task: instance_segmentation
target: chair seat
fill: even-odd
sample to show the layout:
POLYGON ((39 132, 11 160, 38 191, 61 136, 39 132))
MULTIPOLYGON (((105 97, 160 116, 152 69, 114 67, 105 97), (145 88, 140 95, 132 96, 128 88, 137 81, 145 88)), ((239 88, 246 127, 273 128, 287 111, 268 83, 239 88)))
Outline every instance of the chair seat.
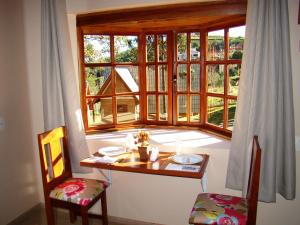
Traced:
POLYGON ((72 178, 68 179, 63 183, 54 188, 50 193, 50 198, 69 202, 84 206, 88 205, 92 200, 105 190, 108 185, 108 184, 102 181, 90 179, 76 178, 72 178))
POLYGON ((202 193, 204 194, 199 194, 197 198, 189 219, 189 224, 199 224, 220 225, 245 225, 247 220, 247 200, 243 198, 233 196, 207 193, 202 193))

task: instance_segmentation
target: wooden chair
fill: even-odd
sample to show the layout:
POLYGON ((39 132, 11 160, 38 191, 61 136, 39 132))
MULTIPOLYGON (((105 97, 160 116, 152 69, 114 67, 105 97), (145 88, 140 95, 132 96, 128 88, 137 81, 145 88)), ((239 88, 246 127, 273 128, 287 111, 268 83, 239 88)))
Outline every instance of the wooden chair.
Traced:
POLYGON ((48 225, 54 225, 54 220, 53 207, 57 207, 69 209, 71 223, 75 223, 76 216, 81 214, 82 218, 82 225, 88 225, 88 209, 92 207, 101 198, 102 216, 98 216, 94 215, 94 217, 100 217, 103 221, 103 225, 108 225, 107 213, 106 194, 107 183, 102 181, 90 179, 74 178, 72 177, 72 173, 68 150, 66 128, 64 127, 60 127, 38 135, 38 139, 42 178, 44 191, 45 205, 48 225))
POLYGON ((261 151, 258 140, 258 136, 254 136, 253 140, 251 161, 250 168, 247 192, 246 198, 242 198, 233 196, 217 194, 207 193, 199 194, 197 198, 189 219, 189 224, 200 225, 210 224, 219 225, 231 224, 248 225, 255 225, 256 223, 257 206, 259 185, 260 169, 261 155, 261 151))

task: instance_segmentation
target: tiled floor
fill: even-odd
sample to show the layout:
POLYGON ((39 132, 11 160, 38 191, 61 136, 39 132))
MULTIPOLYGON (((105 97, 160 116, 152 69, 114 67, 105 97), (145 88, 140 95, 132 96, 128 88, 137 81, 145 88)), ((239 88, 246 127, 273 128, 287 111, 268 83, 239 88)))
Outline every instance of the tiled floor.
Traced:
MULTIPOLYGON (((24 215, 20 217, 13 222, 8 224, 9 225, 47 225, 45 211, 40 205, 39 207, 35 207, 27 213, 24 215)), ((139 221, 134 221, 125 219, 121 219, 113 217, 109 217, 109 225, 160 225, 158 224, 141 222, 139 221)), ((55 225, 71 225, 69 218, 69 216, 68 211, 62 210, 55 210, 55 225)), ((102 225, 102 221, 98 219, 90 219, 89 221, 89 225, 102 225)), ((81 225, 81 218, 77 216, 77 221, 72 225, 81 225)))

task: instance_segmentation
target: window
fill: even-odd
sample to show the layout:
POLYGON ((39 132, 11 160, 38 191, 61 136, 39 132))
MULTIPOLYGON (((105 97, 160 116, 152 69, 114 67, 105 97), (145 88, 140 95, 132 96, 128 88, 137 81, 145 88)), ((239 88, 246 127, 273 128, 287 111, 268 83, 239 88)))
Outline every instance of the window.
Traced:
MULTIPOLYGON (((153 21, 153 18, 141 18, 140 23, 130 21, 125 16, 123 22, 117 21, 118 15, 110 17, 115 23, 100 25, 81 25, 79 20, 78 27, 81 70, 81 96, 82 108, 86 131, 139 124, 178 126, 191 126, 214 130, 230 136, 233 125, 237 99, 243 49, 245 28, 244 24, 245 16, 227 16, 228 22, 222 17, 212 17, 217 23, 210 23, 206 17, 194 21, 180 20, 176 22, 167 19, 163 22, 153 21), (204 20, 203 24, 198 26, 195 22, 204 20)), ((107 13, 102 19, 107 21, 107 13)), ((139 14, 133 14, 134 19, 139 14)))
POLYGON ((177 124, 190 124, 200 123, 200 82, 201 84, 200 75, 200 70, 201 66, 200 57, 200 31, 196 32, 180 32, 176 34, 176 49, 177 47, 176 56, 176 83, 175 96, 177 105, 176 108, 177 115, 176 118, 177 124))
POLYGON ((84 98, 86 105, 84 109, 87 127, 110 127, 113 125, 136 122, 140 120, 140 82, 138 62, 138 35, 108 35, 96 34, 90 35, 88 34, 83 36, 84 42, 84 84, 83 88, 85 92, 84 98))
POLYGON ((239 78, 240 78, 241 64, 245 33, 245 26, 238 26, 236 27, 229 27, 224 29, 209 31, 207 34, 207 43, 206 50, 207 54, 205 63, 206 69, 206 81, 207 109, 207 118, 206 122, 210 125, 218 127, 227 130, 232 130, 233 125, 237 99, 239 78))
POLYGON ((158 34, 146 34, 145 36, 146 48, 145 52, 146 58, 146 96, 147 100, 146 109, 147 115, 146 119, 149 124, 167 124, 170 117, 168 110, 168 103, 172 96, 168 94, 169 88, 169 77, 172 75, 168 72, 172 69, 169 69, 171 60, 168 56, 170 45, 169 41, 170 37, 170 34, 164 33, 158 34))

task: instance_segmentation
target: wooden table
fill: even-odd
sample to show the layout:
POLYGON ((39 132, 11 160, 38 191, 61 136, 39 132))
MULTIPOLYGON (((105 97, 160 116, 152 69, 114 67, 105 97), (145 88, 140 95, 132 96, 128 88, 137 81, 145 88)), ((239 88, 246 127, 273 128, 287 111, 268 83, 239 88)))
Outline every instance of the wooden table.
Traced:
MULTIPOLYGON (((169 170, 165 168, 171 163, 176 164, 171 158, 176 152, 160 152, 159 156, 155 162, 148 161, 144 162, 140 161, 138 151, 133 150, 132 152, 128 152, 120 155, 119 156, 115 156, 117 160, 115 163, 109 164, 111 163, 106 163, 94 161, 89 158, 82 160, 80 163, 81 166, 88 167, 103 169, 129 172, 160 175, 180 177, 201 179, 202 188, 205 192, 206 186, 206 182, 204 178, 206 168, 209 160, 209 156, 205 154, 200 154, 204 159, 200 162, 191 166, 199 166, 199 170, 195 172, 187 171, 169 170)), ((95 153, 94 156, 103 156, 98 153, 95 153)), ((184 166, 189 166, 188 164, 184 166)))
MULTIPOLYGON (((131 172, 140 173, 161 175, 183 177, 192 178, 196 178, 201 179, 203 176, 208 162, 209 156, 205 154, 198 154, 203 157, 203 161, 197 164, 192 164, 195 165, 200 166, 199 171, 195 172, 185 171, 165 170, 166 166, 170 163, 177 164, 172 161, 171 157, 176 153, 172 152, 160 152, 158 159, 154 162, 149 161, 145 162, 140 161, 138 151, 132 151, 132 152, 121 154, 123 155, 116 156, 117 160, 116 162, 111 164, 107 163, 97 162, 92 162, 88 159, 85 159, 80 162, 81 167, 82 166, 96 168, 112 170, 131 172)), ((102 156, 98 153, 95 153, 94 156, 102 156)))

